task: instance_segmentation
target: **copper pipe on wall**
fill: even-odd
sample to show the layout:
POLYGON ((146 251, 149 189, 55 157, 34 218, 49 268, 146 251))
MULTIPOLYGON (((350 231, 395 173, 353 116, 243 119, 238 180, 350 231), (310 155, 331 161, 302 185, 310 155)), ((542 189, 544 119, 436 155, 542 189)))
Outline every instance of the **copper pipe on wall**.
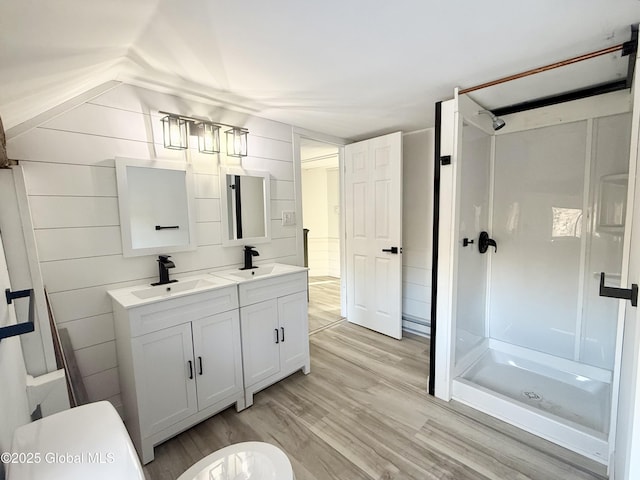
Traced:
POLYGON ((459 90, 459 94, 464 94, 503 83, 525 77, 557 68, 604 55, 618 51, 623 49, 624 43, 619 44, 565 60, 512 75, 488 82, 464 89, 459 90))

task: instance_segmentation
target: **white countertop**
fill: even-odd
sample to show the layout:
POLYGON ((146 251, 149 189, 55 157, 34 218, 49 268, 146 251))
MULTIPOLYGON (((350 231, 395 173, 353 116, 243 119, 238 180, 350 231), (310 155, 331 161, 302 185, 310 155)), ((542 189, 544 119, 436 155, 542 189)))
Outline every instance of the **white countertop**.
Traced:
POLYGON ((223 288, 235 285, 237 282, 222 277, 218 277, 207 274, 192 276, 181 278, 176 282, 161 285, 153 286, 149 284, 144 284, 107 291, 110 296, 124 308, 131 308, 166 300, 204 292, 220 288, 223 288))
POLYGON ((126 309, 141 306, 171 299, 231 286, 242 283, 277 277, 289 274, 307 271, 308 267, 303 267, 285 264, 270 263, 258 265, 254 269, 243 270, 239 268, 226 269, 177 279, 177 282, 154 286, 143 284, 111 290, 107 292, 116 302, 126 309))
POLYGON ((308 267, 303 267, 285 264, 273 263, 256 265, 255 268, 245 270, 237 268, 219 271, 209 272, 212 276, 225 279, 230 280, 236 283, 241 283, 276 277, 283 275, 307 271, 308 267))

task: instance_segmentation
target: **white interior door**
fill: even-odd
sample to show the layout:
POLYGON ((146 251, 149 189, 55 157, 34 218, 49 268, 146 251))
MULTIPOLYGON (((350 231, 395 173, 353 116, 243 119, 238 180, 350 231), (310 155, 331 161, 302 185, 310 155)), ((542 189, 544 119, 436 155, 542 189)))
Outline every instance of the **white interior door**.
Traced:
POLYGON ((398 339, 402 337, 402 142, 401 131, 387 135, 345 146, 345 188, 347 319, 351 322, 398 339))

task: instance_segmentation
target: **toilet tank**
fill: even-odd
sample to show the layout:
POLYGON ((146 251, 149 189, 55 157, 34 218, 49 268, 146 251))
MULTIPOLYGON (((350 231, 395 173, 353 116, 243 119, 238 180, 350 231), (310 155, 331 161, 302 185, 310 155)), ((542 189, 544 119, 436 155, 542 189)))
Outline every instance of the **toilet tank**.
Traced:
POLYGON ((133 445, 122 421, 111 403, 104 401, 84 405, 49 416, 18 428, 14 432, 10 458, 3 458, 7 464, 7 480, 26 480, 45 479, 56 480, 93 479, 145 480, 142 468, 133 445))

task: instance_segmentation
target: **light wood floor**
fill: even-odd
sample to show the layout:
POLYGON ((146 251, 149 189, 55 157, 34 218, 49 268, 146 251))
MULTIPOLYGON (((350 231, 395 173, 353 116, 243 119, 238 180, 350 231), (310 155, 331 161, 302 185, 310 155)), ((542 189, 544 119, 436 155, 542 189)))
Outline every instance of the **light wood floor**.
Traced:
POLYGON ((340 278, 325 276, 320 277, 309 277, 309 306, 308 310, 309 324, 309 332, 312 333, 327 327, 343 319, 340 310, 340 278))
POLYGON ((232 443, 252 440, 269 442, 282 448, 290 458, 297 480, 419 479, 424 480, 447 479, 452 480, 603 479, 590 469, 604 473, 602 467, 575 454, 459 404, 442 402, 425 393, 428 358, 428 342, 420 337, 408 336, 400 342, 343 321, 310 336, 311 372, 307 377, 299 372, 257 394, 253 406, 239 413, 230 408, 156 448, 156 459, 144 468, 149 480, 174 479, 196 461, 214 451, 232 443))

